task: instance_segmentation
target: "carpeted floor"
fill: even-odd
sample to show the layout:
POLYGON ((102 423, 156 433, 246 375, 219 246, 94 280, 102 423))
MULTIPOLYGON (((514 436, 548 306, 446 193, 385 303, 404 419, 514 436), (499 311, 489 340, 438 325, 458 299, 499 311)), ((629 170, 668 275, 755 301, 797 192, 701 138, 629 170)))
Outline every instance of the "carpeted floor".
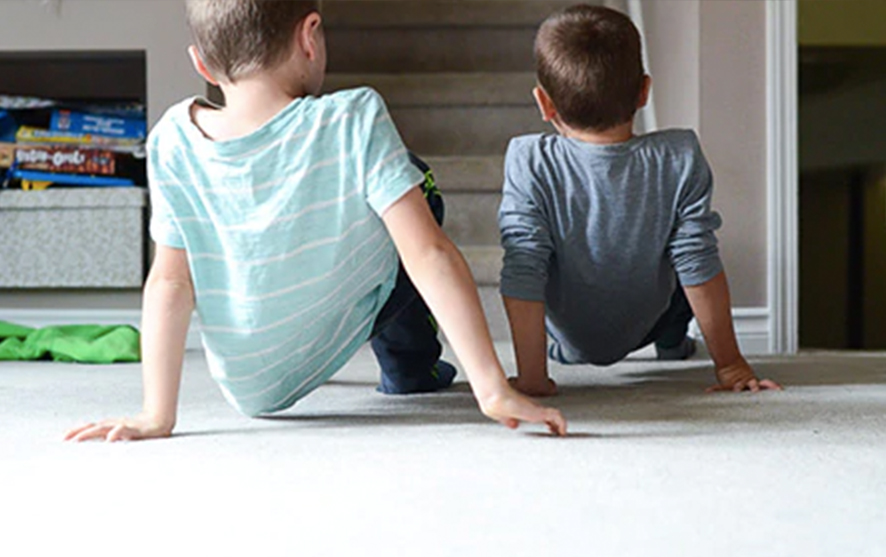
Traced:
MULTIPOLYGON (((373 391, 378 374, 370 353, 364 352, 333 381, 274 419, 249 420, 233 412, 210 380, 200 353, 188 353, 176 436, 168 440, 121 444, 61 442, 64 430, 85 420, 127 414, 140 408, 140 367, 0 363, 0 556, 95 555, 514 556, 853 556, 886 556, 886 354, 815 354, 754 360, 759 372, 786 385, 782 393, 704 395, 712 376, 708 361, 665 364, 635 359, 607 369, 553 367, 563 394, 555 400, 570 421, 569 439, 550 438, 537 426, 510 431, 482 418, 463 382, 444 394, 389 398, 373 391)), ((507 344, 499 346, 503 359, 512 361, 507 344)))

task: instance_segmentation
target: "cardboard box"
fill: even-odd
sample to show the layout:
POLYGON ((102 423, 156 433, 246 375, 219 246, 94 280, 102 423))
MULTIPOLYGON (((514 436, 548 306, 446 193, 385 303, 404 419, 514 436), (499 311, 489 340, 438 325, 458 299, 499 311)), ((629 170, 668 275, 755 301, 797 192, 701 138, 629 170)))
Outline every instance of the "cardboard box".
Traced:
POLYGON ((142 139, 146 138, 146 123, 144 119, 126 118, 108 115, 93 114, 69 110, 60 109, 54 111, 51 118, 50 129, 56 131, 70 132, 86 134, 95 134, 112 137, 142 139))
POLYGON ((112 149, 116 151, 126 151, 137 150, 142 145, 143 141, 139 139, 111 137, 93 134, 57 131, 48 130, 26 126, 21 126, 16 133, 16 143, 20 145, 53 144, 77 146, 86 146, 98 148, 112 149))
POLYGON ((122 188, 65 188, 40 191, 0 190, 0 262, 0 288, 141 288, 147 271, 147 189, 138 187, 122 188))
POLYGON ((13 162, 15 154, 15 144, 9 143, 0 143, 0 168, 10 168, 13 162))
POLYGON ((93 149, 71 146, 58 146, 50 145, 44 146, 33 145, 29 146, 16 146, 15 151, 15 160, 19 169, 24 170, 33 170, 45 172, 113 176, 116 170, 116 157, 114 153, 108 150, 93 149))

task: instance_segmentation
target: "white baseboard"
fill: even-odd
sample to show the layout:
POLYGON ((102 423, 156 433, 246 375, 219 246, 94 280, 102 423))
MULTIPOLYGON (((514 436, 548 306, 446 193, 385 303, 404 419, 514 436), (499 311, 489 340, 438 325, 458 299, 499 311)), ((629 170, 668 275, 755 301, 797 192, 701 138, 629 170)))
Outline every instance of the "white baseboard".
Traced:
MULTIPOLYGON (((80 309, 10 309, 0 308, 0 320, 37 328, 54 325, 88 324, 103 325, 129 325, 140 329, 141 311, 128 309, 114 310, 80 309)), ((189 329, 186 344, 188 350, 203 349, 199 331, 199 320, 194 313, 189 329)))
MULTIPOLYGON (((129 325, 140 327, 141 310, 102 310, 80 309, 49 310, 41 309, 0 309, 0 320, 33 327, 68 324, 129 325)), ((733 312, 734 324, 738 342, 743 354, 751 356, 772 354, 769 311, 766 307, 735 308, 733 312)), ((203 349, 199 331, 199 321, 195 313, 192 319, 188 334, 186 346, 190 350, 203 349)), ((690 327, 690 335, 700 339, 701 334, 694 320, 690 327)))
MULTIPOLYGON (((771 342, 771 326, 769 309, 764 307, 733 308, 733 321, 738 343, 743 354, 747 356, 774 354, 771 342)), ((690 327, 690 335, 701 340, 702 336, 694 319, 690 327)))

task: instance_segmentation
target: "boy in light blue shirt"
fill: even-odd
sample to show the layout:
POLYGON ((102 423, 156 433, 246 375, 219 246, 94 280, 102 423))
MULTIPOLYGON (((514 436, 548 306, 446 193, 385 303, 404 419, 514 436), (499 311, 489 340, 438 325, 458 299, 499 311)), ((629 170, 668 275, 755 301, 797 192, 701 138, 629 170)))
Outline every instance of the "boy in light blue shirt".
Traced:
POLYGON ((260 0, 188 0, 188 19, 197 45, 190 50, 195 67, 206 80, 221 87, 226 101, 222 108, 196 97, 172 107, 152 130, 148 144, 152 206, 151 233, 158 249, 144 290, 143 345, 144 408, 139 416, 84 425, 68 432, 67 439, 103 438, 110 441, 169 436, 175 423, 185 335, 193 308, 199 313, 209 369, 228 401, 245 415, 254 416, 286 409, 330 378, 369 338, 383 370, 380 390, 387 393, 429 392, 450 386, 456 371, 441 360, 434 313, 463 365, 482 412, 512 428, 522 420, 547 424, 553 433, 565 434, 565 422, 557 410, 541 407, 509 387, 493 348, 474 283, 462 256, 441 231, 442 203, 427 170, 408 154, 380 96, 368 87, 319 97, 326 63, 325 41, 316 2, 260 0))
POLYGON ((771 380, 758 379, 738 348, 732 324, 729 292, 714 233, 721 217, 711 210, 712 175, 693 131, 676 130, 633 136, 634 113, 647 102, 651 81, 644 73, 639 33, 627 15, 599 6, 577 5, 551 15, 541 26, 534 41, 538 83, 533 92, 544 120, 552 123, 559 134, 538 134, 514 138, 508 147, 499 222, 505 255, 500 285, 512 332, 519 372, 513 383, 521 392, 535 396, 556 395, 556 383, 548 376, 547 357, 564 364, 608 365, 653 342, 660 360, 687 359, 694 352, 694 341, 687 337, 688 324, 695 315, 714 361, 717 383, 711 390, 750 391, 781 388, 771 380))

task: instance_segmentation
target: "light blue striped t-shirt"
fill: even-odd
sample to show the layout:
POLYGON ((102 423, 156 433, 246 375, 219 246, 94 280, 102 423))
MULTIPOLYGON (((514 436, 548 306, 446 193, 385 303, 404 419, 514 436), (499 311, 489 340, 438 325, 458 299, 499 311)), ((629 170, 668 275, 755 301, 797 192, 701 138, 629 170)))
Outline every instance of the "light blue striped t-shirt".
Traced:
POLYGON ((203 99, 189 99, 171 108, 152 130, 148 142, 149 183, 152 203, 151 236, 158 243, 187 251, 209 369, 229 402, 248 416, 285 409, 335 374, 369 337, 375 318, 394 287, 399 259, 380 215, 424 178, 413 165, 381 97, 372 89, 360 88, 323 96, 297 99, 259 129, 245 137, 220 142, 209 140, 191 120, 190 107, 203 99))

